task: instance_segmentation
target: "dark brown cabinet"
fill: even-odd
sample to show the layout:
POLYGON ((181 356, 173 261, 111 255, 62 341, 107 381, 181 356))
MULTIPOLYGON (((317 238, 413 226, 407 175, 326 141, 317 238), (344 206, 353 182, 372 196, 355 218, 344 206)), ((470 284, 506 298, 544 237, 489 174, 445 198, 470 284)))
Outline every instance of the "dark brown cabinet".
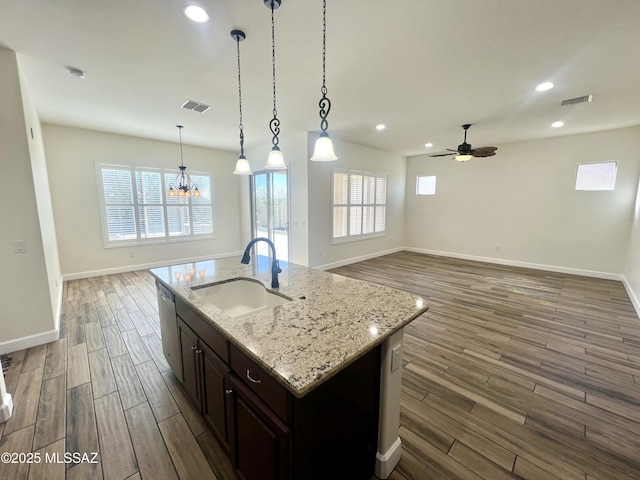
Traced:
POLYGON ((178 319, 178 326, 179 338, 181 349, 183 386, 200 411, 201 409, 201 403, 199 389, 197 360, 198 338, 184 322, 178 319))
POLYGON ((231 407, 230 400, 231 391, 229 388, 229 369, 225 363, 210 349, 205 345, 201 345, 202 352, 201 356, 202 362, 202 415, 215 430, 219 439, 228 451, 229 441, 230 421, 229 408, 231 407))
POLYGON ((229 451, 229 419, 228 410, 230 406, 229 373, 229 368, 218 356, 218 355, 201 340, 182 319, 178 318, 178 329, 182 352, 183 382, 185 389, 226 450, 229 451))
POLYGON ((239 346, 231 343, 215 326, 190 307, 188 303, 176 295, 176 306, 179 340, 181 348, 184 387, 230 457, 238 478, 245 480, 324 480, 328 478, 356 480, 369 480, 374 472, 377 439, 380 369, 380 348, 371 350, 303 397, 297 398, 239 346))
POLYGON ((290 448, 290 430, 268 407, 235 376, 230 374, 230 385, 232 390, 233 414, 233 458, 238 476, 246 480, 280 480, 289 478, 290 448))

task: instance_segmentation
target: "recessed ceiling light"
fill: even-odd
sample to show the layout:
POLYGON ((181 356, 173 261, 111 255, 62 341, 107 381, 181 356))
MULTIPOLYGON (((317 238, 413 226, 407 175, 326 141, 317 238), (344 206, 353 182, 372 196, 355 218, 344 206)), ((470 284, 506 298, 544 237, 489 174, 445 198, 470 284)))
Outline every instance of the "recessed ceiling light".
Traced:
POLYGON ((80 78, 84 78, 86 77, 86 73, 83 71, 77 68, 73 67, 66 67, 70 74, 76 77, 80 78))
POLYGON ((537 84, 536 91, 540 92, 549 90, 553 88, 554 86, 555 85, 551 82, 544 82, 538 85, 537 84))
POLYGON ((209 16, 207 12, 201 7, 194 5, 190 5, 184 8, 184 14, 191 20, 195 22, 202 23, 209 21, 209 16))
POLYGON ((383 124, 379 124, 375 127, 377 131, 382 131, 387 127, 383 124))
POLYGON ((426 143, 425 146, 426 148, 430 148, 434 146, 433 145, 432 143, 426 143))
POLYGON ((559 128, 564 126, 564 122, 560 121, 555 121, 557 122, 554 122, 550 125, 554 128, 559 128))

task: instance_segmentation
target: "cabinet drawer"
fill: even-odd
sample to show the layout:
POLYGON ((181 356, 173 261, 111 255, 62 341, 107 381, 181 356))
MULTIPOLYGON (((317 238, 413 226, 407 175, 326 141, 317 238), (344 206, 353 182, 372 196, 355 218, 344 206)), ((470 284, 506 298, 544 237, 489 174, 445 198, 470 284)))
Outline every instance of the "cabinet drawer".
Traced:
POLYGON ((277 381, 261 367, 234 345, 230 345, 231 367, 250 389, 254 391, 277 415, 287 423, 291 422, 291 395, 287 389, 277 381))
POLYGON ((227 363, 229 362, 229 343, 223 335, 208 321, 199 316, 190 306, 183 301, 180 297, 176 296, 176 311, 178 315, 211 349, 227 363))

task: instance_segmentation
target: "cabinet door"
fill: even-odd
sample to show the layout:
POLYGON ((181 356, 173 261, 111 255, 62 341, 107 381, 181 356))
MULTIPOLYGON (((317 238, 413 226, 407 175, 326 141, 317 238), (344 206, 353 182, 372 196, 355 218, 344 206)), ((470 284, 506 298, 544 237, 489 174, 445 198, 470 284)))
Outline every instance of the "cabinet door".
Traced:
POLYGON ((178 318, 178 323, 179 337, 181 349, 183 385, 197 407, 200 411, 201 405, 198 384, 197 356, 198 346, 198 340, 196 335, 191 330, 182 320, 178 318))
POLYGON ((233 391, 233 442, 234 462, 238 475, 245 480, 281 480, 289 478, 290 446, 290 431, 267 406, 238 379, 232 373, 229 377, 230 386, 233 391))
POLYGON ((229 369, 213 351, 205 345, 200 342, 199 349, 202 353, 202 378, 203 382, 202 395, 202 414, 214 430, 224 447, 228 450, 228 437, 227 410, 229 406, 230 398, 230 390, 227 394, 228 384, 228 377, 229 369))

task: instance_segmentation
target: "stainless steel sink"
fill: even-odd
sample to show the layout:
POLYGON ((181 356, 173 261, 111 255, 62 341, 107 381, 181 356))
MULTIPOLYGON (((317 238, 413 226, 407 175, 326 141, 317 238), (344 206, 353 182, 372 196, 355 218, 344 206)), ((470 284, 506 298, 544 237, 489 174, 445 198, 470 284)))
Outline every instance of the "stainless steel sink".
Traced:
POLYGON ((192 287, 196 297, 214 305, 227 315, 233 317, 245 316, 265 309, 274 307, 288 303, 291 299, 282 295, 268 291, 263 284, 255 280, 241 278, 209 285, 192 287))

